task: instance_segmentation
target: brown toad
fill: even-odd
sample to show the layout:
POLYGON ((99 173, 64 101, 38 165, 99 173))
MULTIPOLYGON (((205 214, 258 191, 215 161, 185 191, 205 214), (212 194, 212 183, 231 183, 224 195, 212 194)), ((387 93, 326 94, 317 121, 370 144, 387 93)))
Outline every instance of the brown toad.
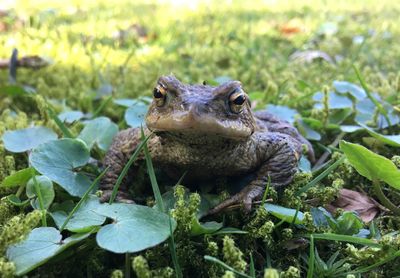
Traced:
MULTIPOLYGON (((153 133, 147 143, 154 165, 163 169, 169 176, 179 178, 186 171, 185 179, 193 182, 220 177, 234 177, 254 173, 256 178, 238 193, 214 208, 211 213, 217 212, 233 204, 242 203, 246 210, 250 209, 253 200, 261 198, 269 178, 272 186, 279 187, 289 184, 297 170, 299 157, 301 156, 303 144, 307 146, 309 159, 314 160, 313 149, 309 142, 300 135, 296 129, 287 122, 279 119, 265 111, 252 112, 247 94, 243 91, 241 83, 237 81, 231 81, 218 86, 183 84, 173 76, 164 76, 159 79, 153 91, 153 101, 147 112, 145 134, 153 133)), ((118 133, 104 159, 104 165, 110 168, 99 185, 103 192, 102 201, 106 201, 110 198, 113 187, 124 166, 141 140, 141 132, 139 128, 129 128, 118 133)), ((117 196, 116 201, 130 201, 127 192, 127 183, 123 183, 117 196)))

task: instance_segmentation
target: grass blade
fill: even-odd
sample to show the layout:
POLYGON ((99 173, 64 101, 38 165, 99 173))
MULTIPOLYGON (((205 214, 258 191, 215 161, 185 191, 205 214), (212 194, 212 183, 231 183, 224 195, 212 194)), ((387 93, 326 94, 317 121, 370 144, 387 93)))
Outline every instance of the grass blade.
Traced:
POLYGON ((42 226, 47 227, 46 211, 44 207, 43 198, 41 193, 40 188, 35 175, 34 174, 33 178, 35 190, 38 197, 39 202, 39 206, 42 212, 42 226), (44 212, 46 213, 43 213, 44 212))
POLYGON ((384 264, 395 259, 400 256, 400 251, 396 251, 395 253, 378 262, 373 264, 366 267, 362 267, 348 273, 349 274, 358 274, 367 272, 374 269, 379 266, 384 264))
POLYGON ((310 251, 308 263, 307 278, 313 278, 314 273, 315 261, 315 255, 314 238, 312 234, 310 237, 310 251))
POLYGON ((218 264, 224 268, 230 271, 231 271, 239 276, 239 277, 252 278, 252 277, 244 273, 240 272, 236 270, 230 266, 226 264, 220 260, 212 256, 206 255, 204 257, 205 260, 218 264))
POLYGON ((65 138, 74 138, 74 136, 72 133, 58 117, 54 111, 49 105, 48 107, 48 111, 49 115, 55 122, 62 132, 65 138))
POLYGON ((379 112, 383 115, 389 126, 391 126, 392 125, 389 117, 386 110, 385 109, 382 105, 370 92, 367 85, 361 75, 361 74, 358 69, 354 64, 353 67, 353 68, 360 83, 365 92, 366 92, 367 96, 374 104, 378 109, 379 112))
POLYGON ((71 211, 60 228, 60 231, 64 231, 63 230, 66 226, 74 214, 76 212, 87 197, 94 188, 96 184, 97 184, 107 171, 109 167, 105 168, 100 174, 92 183, 86 191, 82 197, 79 201, 71 211))
POLYGON ((329 240, 336 241, 340 241, 347 242, 364 245, 372 247, 382 248, 382 245, 371 239, 363 238, 353 236, 336 234, 330 233, 324 233, 322 234, 316 234, 306 235, 306 237, 311 237, 311 236, 315 239, 329 240))
POLYGON ((171 256, 173 263, 175 271, 176 277, 178 278, 182 278, 183 276, 183 274, 177 257, 175 240, 174 237, 172 227, 172 222, 170 214, 169 216, 170 235, 170 236, 168 244, 170 250, 171 256))
POLYGON ((145 157, 148 172, 150 179, 153 192, 156 202, 157 208, 158 206, 159 211, 164 212, 165 212, 165 209, 162 198, 156 178, 153 165, 151 159, 147 145, 146 141, 144 141, 145 137, 143 128, 141 128, 141 136, 142 142, 145 142, 144 146, 143 146, 145 157))
POLYGON ((143 147, 145 146, 148 139, 150 138, 151 134, 144 138, 141 142, 136 148, 136 149, 126 164, 118 177, 118 178, 114 186, 111 197, 110 196, 109 204, 112 204, 118 192, 118 190, 121 184, 129 169, 138 156, 143 147))
POLYGON ((331 165, 325 170, 315 178, 309 183, 303 187, 298 190, 295 194, 297 196, 305 192, 310 188, 314 186, 320 181, 324 178, 331 172, 335 169, 344 161, 345 157, 343 154, 336 162, 331 165))
POLYGON ((112 100, 113 96, 109 96, 109 97, 105 99, 95 111, 93 114, 92 118, 96 118, 101 112, 110 102, 112 100))
MULTIPOLYGON (((165 208, 155 174, 154 169, 149 151, 147 146, 147 142, 145 140, 145 136, 143 128, 141 128, 141 138, 143 143, 144 141, 144 146, 143 146, 146 163, 147 168, 150 179, 153 192, 158 210, 165 213, 165 208)), ((169 217, 170 231, 170 236, 168 244, 170 251, 175 271, 176 277, 179 278, 184 277, 177 257, 176 251, 176 247, 173 234, 171 216, 169 217)))
POLYGON ((250 276, 254 278, 256 278, 256 274, 254 262, 252 254, 250 252, 250 276))

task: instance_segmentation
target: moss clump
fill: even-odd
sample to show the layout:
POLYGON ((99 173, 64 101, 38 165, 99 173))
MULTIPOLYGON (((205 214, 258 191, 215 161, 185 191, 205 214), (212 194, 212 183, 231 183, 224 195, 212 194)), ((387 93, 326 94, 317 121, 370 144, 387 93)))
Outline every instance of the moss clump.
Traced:
POLYGON ((142 256, 139 255, 134 258, 132 262, 132 267, 135 272, 136 276, 139 278, 166 278, 173 277, 174 273, 173 269, 169 267, 167 267, 155 270, 150 270, 149 266, 146 259, 142 256))
POLYGON ((234 278, 236 277, 234 273, 232 271, 226 270, 228 271, 225 271, 224 276, 223 274, 222 278, 234 278))
POLYGON ((297 268, 293 266, 290 266, 288 269, 288 270, 281 272, 280 275, 281 278, 300 278, 300 270, 297 268))
POLYGON ((262 277, 267 278, 278 278, 280 277, 279 274, 278 270, 272 268, 268 268, 264 270, 264 276, 262 277))
MULTIPOLYGON (((36 210, 24 215, 19 215, 11 217, 7 222, 3 222, 0 227, 0 275, 3 277, 14 277, 15 266, 4 257, 7 248, 11 245, 19 242, 23 240, 30 232, 33 228, 37 226, 42 216, 42 211, 36 210)), ((5 206, 2 199, 2 203, 0 206, 0 210, 4 210, 5 213, 9 211, 6 205, 5 206)), ((3 217, 7 218, 8 214, 3 217)))
POLYGON ((200 195, 196 193, 190 194, 187 201, 185 189, 182 185, 177 185, 174 190, 174 196, 176 201, 175 206, 171 213, 173 217, 177 222, 178 226, 177 230, 177 237, 181 236, 186 237, 191 232, 192 221, 196 216, 200 202, 200 195))
POLYGON ((247 267, 247 263, 245 262, 243 258, 243 254, 241 250, 235 246, 235 242, 234 241, 231 237, 227 236, 225 236, 223 240, 223 253, 224 261, 235 269, 241 272, 245 272, 247 267))
POLYGON ((110 278, 123 278, 124 276, 123 272, 120 270, 115 270, 111 273, 110 278))

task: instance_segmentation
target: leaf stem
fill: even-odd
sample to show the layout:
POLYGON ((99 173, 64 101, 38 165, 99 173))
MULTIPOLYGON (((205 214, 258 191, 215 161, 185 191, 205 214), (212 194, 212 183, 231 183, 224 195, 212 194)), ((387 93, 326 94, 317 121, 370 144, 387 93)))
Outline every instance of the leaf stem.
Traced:
POLYGON ((130 257, 131 259, 131 257, 129 252, 125 253, 125 271, 124 276, 125 278, 129 278, 131 275, 130 276, 131 262, 130 264, 131 260, 130 257))
POLYGON ((314 239, 313 235, 310 235, 310 251, 308 263, 307 278, 311 278, 315 276, 314 275, 315 259, 314 239))
POLYGON ((37 181, 36 176, 33 176, 34 185, 37 197, 38 197, 39 202, 39 206, 42 212, 42 225, 43 227, 47 227, 47 218, 46 220, 47 213, 46 209, 44 207, 43 198, 40 189, 40 187, 37 181))
POLYGON ((20 197, 20 196, 25 188, 25 186, 27 185, 23 184, 20 186, 19 187, 15 195, 18 197, 20 197))
POLYGON ((76 212, 87 197, 94 188, 95 186, 104 175, 107 171, 109 167, 107 167, 107 168, 103 170, 101 174, 95 179, 86 191, 82 197, 69 214, 60 228, 60 231, 64 231, 63 230, 66 226, 74 214, 76 212))
POLYGON ((399 208, 390 201, 384 194, 381 186, 379 180, 375 179, 372 182, 375 193, 378 198, 383 205, 397 215, 400 215, 400 208, 399 208))

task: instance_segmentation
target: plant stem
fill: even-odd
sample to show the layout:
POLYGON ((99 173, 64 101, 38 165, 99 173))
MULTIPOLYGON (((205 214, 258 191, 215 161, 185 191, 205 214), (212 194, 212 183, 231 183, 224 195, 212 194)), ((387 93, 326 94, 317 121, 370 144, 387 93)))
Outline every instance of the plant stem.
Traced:
POLYGON ((25 188, 26 185, 24 184, 20 186, 19 187, 15 195, 18 197, 20 197, 20 196, 25 188))
POLYGON ((131 262, 130 257, 130 253, 128 252, 126 253, 125 254, 125 269, 124 278, 129 278, 130 276, 131 263, 129 262, 131 262))
POLYGON ((39 185, 37 181, 36 176, 33 176, 34 185, 37 197, 38 197, 39 203, 40 208, 43 213, 42 214, 42 225, 43 227, 47 227, 47 218, 46 220, 47 213, 46 208, 45 210, 43 200, 39 185))
POLYGON ((400 208, 399 208, 390 201, 384 194, 381 186, 379 180, 375 179, 372 182, 375 193, 381 203, 387 208, 397 215, 400 215, 400 208))
POLYGON ((92 183, 82 197, 69 214, 60 228, 60 231, 63 231, 64 227, 65 228, 69 221, 77 210, 78 210, 81 205, 87 198, 87 197, 94 188, 96 184, 97 184, 107 171, 109 167, 103 170, 103 171, 92 183))
POLYGON ((312 234, 310 237, 310 251, 308 263, 307 278, 310 278, 314 277, 314 273, 315 261, 314 238, 312 234))

